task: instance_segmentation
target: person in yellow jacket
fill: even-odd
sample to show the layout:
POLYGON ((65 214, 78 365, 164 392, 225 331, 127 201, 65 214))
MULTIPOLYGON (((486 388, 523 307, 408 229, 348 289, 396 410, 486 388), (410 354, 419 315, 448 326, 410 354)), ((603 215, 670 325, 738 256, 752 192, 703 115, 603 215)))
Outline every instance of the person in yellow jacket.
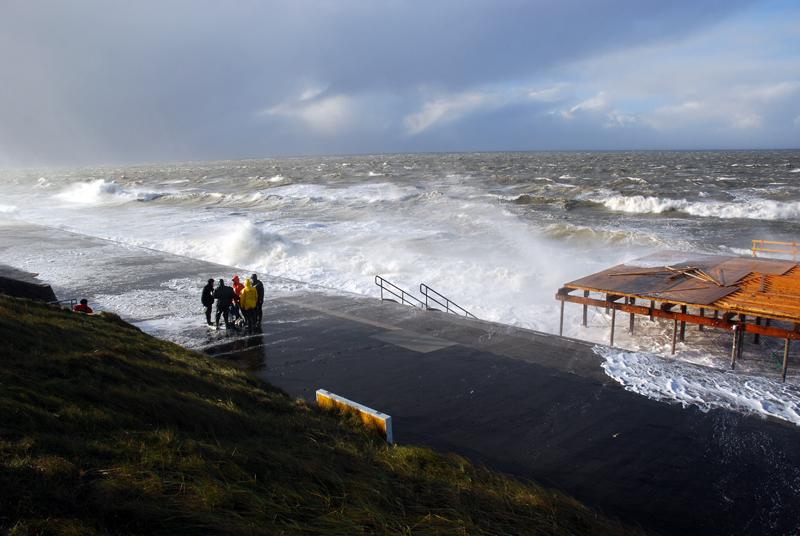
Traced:
POLYGON ((252 330, 255 325, 255 317, 258 294, 256 288, 252 286, 251 280, 249 278, 245 280, 244 286, 239 296, 239 305, 245 320, 247 329, 252 330))

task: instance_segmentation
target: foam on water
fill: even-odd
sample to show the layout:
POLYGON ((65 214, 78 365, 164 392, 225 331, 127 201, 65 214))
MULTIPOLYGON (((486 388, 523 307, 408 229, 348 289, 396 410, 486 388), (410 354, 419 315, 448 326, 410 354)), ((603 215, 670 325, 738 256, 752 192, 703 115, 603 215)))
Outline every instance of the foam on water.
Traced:
POLYGON ((641 352, 633 352, 597 345, 593 350, 604 359, 603 368, 608 375, 629 390, 656 400, 680 404, 685 407, 694 406, 705 412, 714 409, 723 409, 778 418, 800 426, 800 388, 794 383, 784 383, 768 378, 723 372, 676 361, 670 361, 658 356, 641 352))

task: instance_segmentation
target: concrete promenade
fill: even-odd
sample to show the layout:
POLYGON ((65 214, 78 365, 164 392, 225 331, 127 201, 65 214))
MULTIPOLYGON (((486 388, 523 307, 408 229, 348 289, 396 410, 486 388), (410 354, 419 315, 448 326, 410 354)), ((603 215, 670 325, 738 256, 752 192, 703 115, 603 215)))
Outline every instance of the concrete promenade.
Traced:
MULTIPOLYGON (((800 523, 800 427, 718 409, 708 412, 657 402, 627 391, 604 374, 600 360, 586 343, 491 323, 470 320, 369 298, 283 284, 268 277, 263 333, 248 337, 219 333, 209 336, 198 306, 194 323, 180 337, 202 337, 208 344, 206 351, 223 359, 236 359, 250 366, 257 375, 297 397, 313 400, 315 389, 322 388, 392 415, 396 443, 426 445, 460 454, 493 468, 560 489, 596 508, 663 534, 796 534, 800 523)), ((163 289, 158 283, 179 276, 197 278, 196 301, 205 278, 232 273, 232 268, 34 226, 0 225, 0 263, 40 273, 43 281, 53 285, 60 297, 71 291, 92 295, 89 283, 77 289, 50 279, 64 273, 79 282, 80 269, 98 285, 115 279, 118 293, 157 289, 179 293, 181 289, 163 289), (36 268, 46 257, 76 255, 76 251, 92 252, 94 259, 77 268, 36 268), (99 267, 111 275, 96 276, 99 267)))

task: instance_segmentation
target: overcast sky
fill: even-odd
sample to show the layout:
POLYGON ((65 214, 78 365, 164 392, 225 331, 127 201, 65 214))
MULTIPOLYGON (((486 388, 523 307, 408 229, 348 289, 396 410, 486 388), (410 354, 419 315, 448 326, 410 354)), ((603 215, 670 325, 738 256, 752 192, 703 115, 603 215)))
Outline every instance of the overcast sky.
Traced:
POLYGON ((800 2, 727 0, 264 0, 60 1, 4 0, 0 6, 0 165, 75 164, 254 157, 270 155, 482 150, 772 148, 800 147, 800 2))

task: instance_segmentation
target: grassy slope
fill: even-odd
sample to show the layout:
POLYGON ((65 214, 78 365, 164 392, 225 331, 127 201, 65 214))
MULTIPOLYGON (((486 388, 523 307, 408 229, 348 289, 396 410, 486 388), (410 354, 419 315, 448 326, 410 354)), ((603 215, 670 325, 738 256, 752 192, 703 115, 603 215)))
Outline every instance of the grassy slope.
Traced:
POLYGON ((251 378, 234 367, 149 336, 113 317, 87 317, 0 295, 0 531, 15 534, 52 533, 147 533, 348 534, 372 533, 455 534, 617 534, 626 531, 563 495, 476 468, 460 457, 409 446, 389 447, 356 427, 343 426, 342 417, 324 413, 251 378))

